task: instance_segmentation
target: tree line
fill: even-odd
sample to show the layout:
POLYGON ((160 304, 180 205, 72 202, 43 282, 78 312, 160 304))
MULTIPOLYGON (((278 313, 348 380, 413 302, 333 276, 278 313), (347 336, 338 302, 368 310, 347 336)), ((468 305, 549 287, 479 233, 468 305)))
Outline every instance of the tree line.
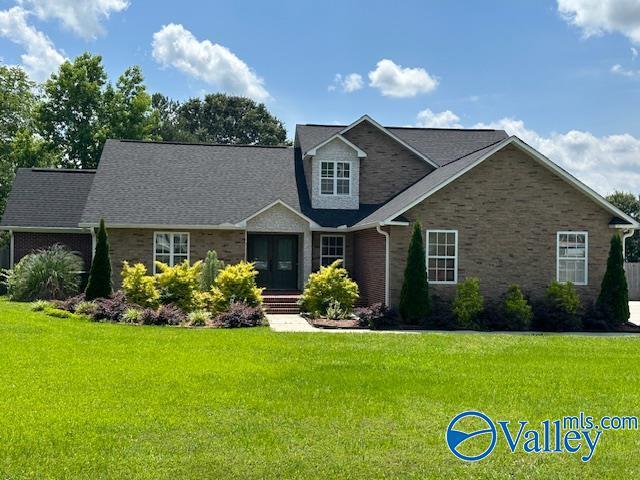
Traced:
POLYGON ((65 62, 42 84, 34 83, 21 67, 0 65, 0 216, 3 212, 17 167, 96 168, 105 142, 107 138, 235 144, 254 144, 277 145, 287 143, 286 131, 282 122, 270 113, 265 105, 246 98, 216 93, 180 102, 159 93, 149 94, 139 65, 128 67, 113 84, 108 78, 100 55, 85 53, 72 60, 65 62))

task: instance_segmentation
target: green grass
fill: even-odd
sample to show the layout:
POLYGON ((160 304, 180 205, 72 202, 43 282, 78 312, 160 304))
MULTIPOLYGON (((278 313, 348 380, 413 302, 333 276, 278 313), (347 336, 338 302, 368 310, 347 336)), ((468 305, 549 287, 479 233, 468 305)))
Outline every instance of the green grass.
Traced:
POLYGON ((444 432, 451 418, 464 409, 480 409, 495 419, 538 421, 584 411, 598 417, 606 414, 637 415, 640 402, 640 338, 429 334, 422 335, 344 334, 276 334, 265 328, 238 330, 200 330, 91 323, 83 320, 53 318, 22 305, 0 300, 0 478, 166 478, 459 478, 637 478, 640 473, 640 431, 606 432, 592 461, 585 464, 575 455, 531 455, 509 453, 502 438, 491 457, 471 465, 455 459, 444 444, 444 432))

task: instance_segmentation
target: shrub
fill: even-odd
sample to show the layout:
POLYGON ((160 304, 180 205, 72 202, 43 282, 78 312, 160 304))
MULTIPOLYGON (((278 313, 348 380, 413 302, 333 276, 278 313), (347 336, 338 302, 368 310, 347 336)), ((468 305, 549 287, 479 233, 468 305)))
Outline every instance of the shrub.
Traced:
POLYGON ((122 291, 118 291, 109 298, 101 298, 94 301, 95 305, 95 310, 92 316, 93 319, 98 321, 103 320, 116 322, 120 321, 124 312, 128 306, 126 300, 124 293, 122 291))
POLYGON ((597 300, 597 307, 604 314, 611 328, 622 326, 627 322, 630 316, 628 288, 624 268, 624 259, 622 249, 622 242, 619 235, 615 233, 611 240, 610 249, 607 264, 607 268, 601 284, 601 290, 597 300))
POLYGON ((157 310, 150 308, 146 308, 139 312, 138 322, 144 325, 160 325, 158 318, 157 310))
POLYGON ((204 326, 210 320, 211 316, 209 312, 205 310, 199 309, 200 310, 195 310, 191 312, 187 315, 187 326, 204 326))
POLYGON ((112 293, 111 263, 109 251, 109 245, 104 220, 101 220, 97 235, 94 255, 85 292, 87 300, 93 300, 97 298, 108 298, 112 293))
POLYGON ((196 293, 199 288, 200 274, 202 265, 199 261, 191 265, 186 261, 171 267, 161 262, 156 262, 156 267, 160 272, 155 276, 159 294, 160 303, 165 305, 172 304, 178 307, 184 311, 190 311, 196 307, 196 293))
POLYGON ((607 313, 602 311, 595 302, 591 302, 588 306, 582 320, 584 330, 589 331, 607 331, 611 330, 611 325, 609 322, 609 317, 607 313))
POLYGON ((350 314, 344 309, 341 306, 337 301, 333 300, 327 308, 326 313, 326 318, 333 320, 341 320, 346 319, 350 314))
POLYGON ((54 302, 56 307, 70 312, 74 312, 78 304, 85 301, 85 297, 84 293, 78 295, 70 297, 65 300, 57 301, 54 302))
POLYGON ((49 248, 37 251, 22 258, 13 269, 4 274, 8 295, 11 300, 22 301, 32 301, 38 299, 50 300, 55 299, 63 299, 78 293, 80 278, 79 273, 83 267, 83 261, 79 256, 71 252, 61 245, 56 244, 49 248))
POLYGON ((185 322, 187 318, 185 314, 180 308, 175 305, 169 304, 165 305, 161 305, 156 312, 158 325, 170 325, 174 326, 179 325, 185 322))
POLYGON ((319 271, 311 274, 305 286, 305 288, 299 302, 302 309, 313 314, 326 315, 328 307, 334 302, 338 304, 345 312, 350 313, 355 303, 359 297, 358 286, 354 281, 350 279, 346 270, 340 266, 342 260, 337 260, 330 265, 325 267, 321 267, 319 271))
POLYGON ((132 307, 127 307, 123 313, 121 318, 121 322, 133 324, 141 323, 142 310, 138 308, 132 307))
POLYGON ((53 306, 50 302, 43 300, 38 300, 34 302, 30 305, 30 310, 36 312, 42 311, 49 307, 53 306))
POLYGON ((211 326, 227 328, 253 327, 263 325, 263 310, 259 307, 246 305, 246 304, 238 302, 232 302, 229 307, 228 310, 216 316, 209 324, 211 326))
POLYGON ((93 317, 96 311, 96 305, 94 301, 82 301, 77 304, 74 309, 73 312, 80 315, 85 315, 91 317, 93 317))
POLYGON ((253 264, 242 261, 240 263, 227 266, 220 271, 210 292, 209 299, 210 306, 213 312, 218 312, 227 309, 231 303, 237 302, 241 302, 249 306, 257 307, 261 305, 263 300, 262 295, 262 288, 258 288, 256 284, 255 279, 258 273, 253 264))
POLYGON ((357 308, 353 311, 354 315, 358 317, 359 321, 359 326, 376 330, 391 327, 395 325, 394 319, 384 304, 380 303, 377 303, 370 306, 357 308))
POLYGON ((513 330, 526 330, 530 328, 533 315, 532 308, 527 301, 518 285, 510 285, 505 296, 502 311, 507 328, 513 330))
POLYGON ((569 282, 565 284, 553 281, 547 289, 544 301, 538 308, 536 318, 537 326, 545 330, 573 331, 582 329, 582 322, 578 315, 580 307, 580 300, 573 284, 569 282))
POLYGON ((49 306, 50 307, 46 307, 43 311, 46 315, 56 318, 66 319, 67 318, 71 318, 74 316, 71 312, 57 308, 49 306))
POLYGON ((457 285, 455 295, 452 306, 452 310, 455 316, 458 328, 475 328, 478 326, 477 321, 484 308, 484 300, 480 292, 480 282, 478 278, 472 277, 468 277, 461 283, 457 285))
POLYGON ((403 283, 401 291, 399 308, 402 318, 409 323, 419 323, 428 317, 431 309, 426 268, 425 251, 420 223, 416 222, 413 228, 413 232, 408 250, 403 283))
POLYGON ((128 302, 139 305, 143 307, 153 307, 157 306, 160 295, 155 286, 155 279, 151 276, 147 275, 147 269, 143 264, 139 263, 132 265, 124 260, 121 274, 122 278, 122 287, 128 302))
POLYGON ((224 262, 218 259, 216 251, 212 250, 207 252, 206 258, 203 263, 200 279, 200 290, 204 292, 211 290, 214 284, 218 274, 221 269, 224 268, 224 262))

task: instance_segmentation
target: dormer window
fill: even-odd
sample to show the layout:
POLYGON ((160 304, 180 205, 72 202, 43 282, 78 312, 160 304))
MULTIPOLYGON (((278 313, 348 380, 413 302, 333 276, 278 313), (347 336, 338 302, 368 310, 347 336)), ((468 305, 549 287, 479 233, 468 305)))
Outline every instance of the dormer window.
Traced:
POLYGON ((350 195, 351 173, 350 162, 328 161, 321 161, 320 177, 321 195, 350 195))

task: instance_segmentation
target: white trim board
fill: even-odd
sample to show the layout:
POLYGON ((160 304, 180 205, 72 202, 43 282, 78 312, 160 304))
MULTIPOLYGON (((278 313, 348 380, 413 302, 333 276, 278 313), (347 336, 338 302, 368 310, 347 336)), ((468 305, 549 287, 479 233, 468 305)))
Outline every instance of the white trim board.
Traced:
POLYGON ((327 139, 306 152, 305 152, 304 156, 314 156, 317 154, 317 150, 321 148, 336 139, 341 141, 351 148, 356 151, 358 157, 363 158, 367 156, 366 152, 365 152, 357 146, 338 133, 333 135, 327 139))
POLYGON ((527 144, 516 136, 511 136, 497 144, 490 150, 473 163, 456 174, 450 177, 439 184, 384 220, 383 223, 391 222, 395 218, 409 210, 427 198, 465 174, 508 145, 514 145, 530 155, 541 164, 556 174, 568 183, 586 195, 613 214, 629 222, 631 226, 626 228, 640 229, 640 223, 629 216, 607 201, 593 190, 539 152, 527 144))

